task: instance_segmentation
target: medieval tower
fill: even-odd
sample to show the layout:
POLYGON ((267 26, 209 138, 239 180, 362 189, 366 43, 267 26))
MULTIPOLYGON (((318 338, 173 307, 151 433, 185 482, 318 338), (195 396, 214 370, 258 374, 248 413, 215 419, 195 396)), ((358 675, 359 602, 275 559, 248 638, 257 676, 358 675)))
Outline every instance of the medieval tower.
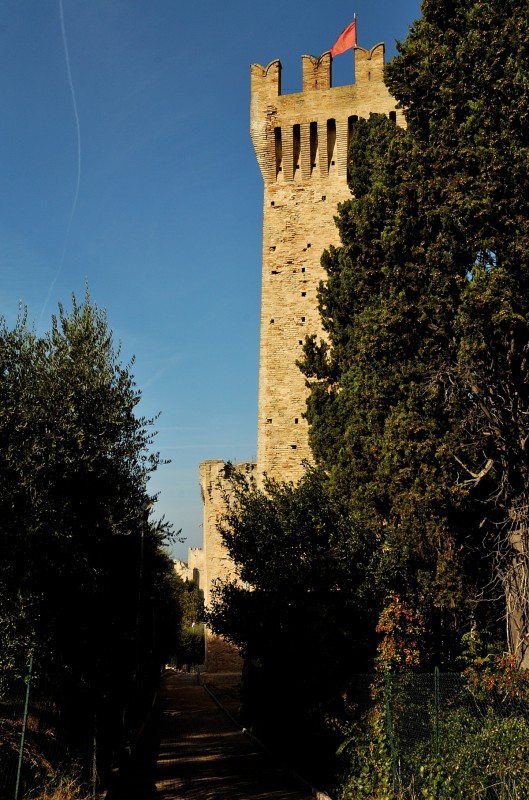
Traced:
MULTIPOLYGON (((387 114, 400 124, 402 118, 383 81, 384 45, 379 43, 369 51, 359 47, 355 48, 355 84, 332 87, 332 57, 329 51, 318 57, 302 56, 302 92, 293 94, 281 95, 281 62, 275 59, 266 67, 256 64, 251 66, 251 96, 250 131, 264 185, 257 463, 240 465, 238 469, 255 475, 257 482, 266 474, 282 481, 296 481, 302 474, 304 461, 311 459, 304 413, 307 391, 304 377, 296 366, 306 335, 320 333, 316 288, 325 276, 319 262, 324 248, 340 243, 334 220, 338 204, 350 196, 347 180, 348 144, 356 119, 375 113, 387 114)), ((217 524, 223 510, 223 485, 224 461, 207 461, 200 465, 200 482, 204 506, 205 599, 208 603, 213 580, 231 575, 232 568, 217 531, 217 524)), ((207 669, 212 672, 238 668, 228 646, 214 636, 207 635, 207 669)))

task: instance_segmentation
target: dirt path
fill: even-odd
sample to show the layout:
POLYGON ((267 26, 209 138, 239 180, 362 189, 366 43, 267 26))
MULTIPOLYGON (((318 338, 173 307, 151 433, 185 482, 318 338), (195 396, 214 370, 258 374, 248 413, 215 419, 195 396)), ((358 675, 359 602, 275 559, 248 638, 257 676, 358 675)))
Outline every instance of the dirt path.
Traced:
POLYGON ((213 800, 309 800, 312 796, 311 790, 261 750, 259 746, 235 726, 202 686, 198 684, 196 675, 175 674, 165 677, 158 708, 140 754, 136 754, 134 765, 128 780, 119 793, 112 794, 112 800, 213 800))

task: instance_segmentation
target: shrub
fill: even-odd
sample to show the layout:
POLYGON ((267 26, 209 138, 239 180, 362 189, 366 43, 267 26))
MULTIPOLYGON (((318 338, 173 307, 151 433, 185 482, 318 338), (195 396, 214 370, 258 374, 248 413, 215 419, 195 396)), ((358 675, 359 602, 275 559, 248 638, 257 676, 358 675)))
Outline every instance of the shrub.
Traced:
POLYGON ((183 628, 180 634, 176 655, 178 668, 186 667, 189 671, 194 667, 204 663, 204 627, 201 622, 191 626, 187 626, 183 628))

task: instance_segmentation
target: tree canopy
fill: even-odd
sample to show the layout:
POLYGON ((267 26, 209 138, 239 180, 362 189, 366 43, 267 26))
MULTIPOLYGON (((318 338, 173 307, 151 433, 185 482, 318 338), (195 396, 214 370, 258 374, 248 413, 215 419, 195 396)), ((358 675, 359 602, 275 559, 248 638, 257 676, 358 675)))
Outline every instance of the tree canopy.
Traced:
POLYGON ((90 737, 95 713, 105 734, 118 739, 123 733, 116 722, 141 686, 156 680, 160 663, 169 656, 177 636, 179 620, 171 562, 164 547, 173 534, 168 522, 151 520, 148 513, 155 499, 148 491, 149 476, 163 462, 153 448, 153 421, 135 415, 140 396, 128 365, 122 363, 106 318, 87 294, 80 305, 73 296, 70 311, 61 305, 48 333, 38 337, 22 311, 13 329, 3 320, 0 326, 0 644, 0 661, 4 678, 13 672, 22 655, 34 654, 35 679, 45 686, 48 697, 54 698, 76 731, 90 737))
POLYGON ((340 694, 346 681, 350 664, 367 669, 374 656, 371 631, 376 623, 376 611, 371 602, 369 565, 371 545, 364 540, 365 530, 354 531, 346 508, 327 491, 324 475, 310 469, 297 486, 267 480, 262 490, 235 471, 228 501, 228 512, 222 526, 224 541, 239 570, 236 579, 218 586, 207 618, 217 632, 241 648, 245 659, 243 714, 245 724, 253 726, 259 735, 272 736, 275 743, 287 747, 291 758, 311 762, 312 775, 317 765, 324 768, 326 755, 339 744, 321 725, 322 717, 341 704, 340 694), (277 718, 283 719, 282 730, 277 730, 277 718))
POLYGON ((465 600, 468 626, 475 620, 475 601, 488 596, 495 576, 503 585, 510 646, 526 664, 527 600, 527 416, 528 412, 527 363, 529 308, 528 265, 527 80, 527 10, 518 3, 494 4, 435 1, 423 4, 423 13, 385 73, 389 89, 406 111, 407 130, 391 132, 388 120, 359 121, 352 139, 350 174, 353 199, 340 207, 338 220, 343 246, 323 256, 328 279, 320 290, 320 311, 327 338, 324 343, 308 342, 302 367, 312 383, 308 411, 312 446, 317 462, 328 469, 336 486, 381 526, 386 549, 397 549, 409 566, 399 572, 437 607, 454 608, 460 625, 465 600))
POLYGON ((450 395, 466 403, 461 425, 474 451, 459 453, 470 495, 483 494, 482 528, 491 532, 496 572, 505 592, 509 645, 523 665, 528 666, 527 549, 528 468, 527 447, 529 399, 527 373, 529 307, 528 272, 529 221, 528 148, 529 9, 522 3, 444 2, 427 0, 423 5, 423 15, 401 47, 401 54, 387 69, 388 87, 404 106, 421 188, 421 220, 437 220, 438 231, 426 238, 425 261, 435 263, 435 247, 448 255, 449 268, 467 270, 452 315, 455 358, 447 361, 442 381, 450 395))

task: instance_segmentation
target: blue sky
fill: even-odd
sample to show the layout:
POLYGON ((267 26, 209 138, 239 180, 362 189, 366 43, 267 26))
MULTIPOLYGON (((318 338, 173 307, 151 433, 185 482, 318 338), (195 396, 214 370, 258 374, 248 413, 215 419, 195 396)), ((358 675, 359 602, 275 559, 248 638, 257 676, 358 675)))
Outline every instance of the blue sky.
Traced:
MULTIPOLYGON (((87 282, 93 300, 107 311, 110 328, 122 343, 124 360, 136 359, 132 370, 143 397, 138 412, 148 417, 159 413, 157 449, 172 462, 153 475, 149 490, 160 493, 155 515, 165 515, 187 539, 173 554, 185 559, 188 546, 201 545, 201 506, 197 465, 210 457, 241 461, 255 459, 261 250, 262 183, 249 136, 249 66, 281 58, 284 94, 301 90, 301 54, 321 55, 357 13, 359 44, 367 48, 385 40, 388 59, 421 11, 416 0, 331 1, 325 6, 315 0, 233 0, 190 3, 179 0, 61 0, 2 0, 0 4, 0 261, 0 313, 12 324, 22 302, 39 331, 46 330, 60 300, 68 307, 72 291, 81 300, 87 282)), ((336 57, 333 64, 334 86, 354 81, 352 52, 336 57)))

